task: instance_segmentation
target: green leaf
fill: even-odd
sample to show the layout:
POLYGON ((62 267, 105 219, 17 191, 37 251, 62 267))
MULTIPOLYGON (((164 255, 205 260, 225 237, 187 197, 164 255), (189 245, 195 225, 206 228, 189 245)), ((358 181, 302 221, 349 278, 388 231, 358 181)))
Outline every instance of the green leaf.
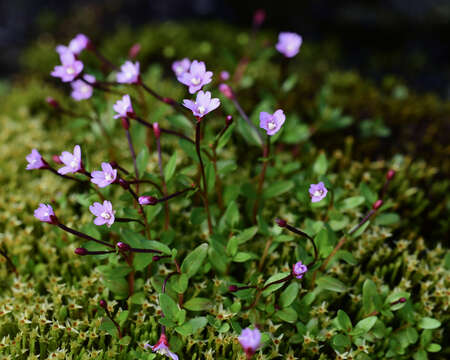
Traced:
POLYGON ((334 259, 336 260, 340 259, 344 260, 347 264, 354 265, 355 265, 358 263, 353 254, 345 250, 340 250, 335 254, 334 259))
POLYGON ((258 231, 258 227, 257 226, 253 226, 244 230, 234 237, 238 238, 237 239, 238 244, 240 245, 246 242, 254 237, 258 231))
POLYGON ((441 326, 441 322, 433 318, 425 317, 424 317, 420 319, 418 323, 418 327, 422 329, 435 329, 440 327, 441 326))
POLYGON ((384 225, 384 226, 396 224, 396 223, 400 222, 400 216, 396 213, 384 213, 377 215, 374 221, 375 224, 378 225, 384 225))
POLYGON ((138 167, 139 175, 141 176, 143 175, 146 169, 147 165, 149 161, 149 153, 147 147, 144 147, 139 153, 136 159, 137 169, 138 167))
POLYGON ((188 284, 189 280, 188 276, 186 274, 182 274, 180 275, 176 275, 171 278, 171 283, 172 289, 176 292, 180 294, 185 292, 187 289, 188 284))
POLYGON ((137 271, 141 271, 145 269, 152 261, 153 254, 145 253, 135 253, 133 259, 133 265, 135 270, 137 271))
POLYGON ((164 169, 164 177, 167 184, 173 176, 175 172, 176 166, 176 152, 174 152, 170 158, 164 169))
POLYGON ((235 201, 231 201, 228 206, 225 212, 224 217, 226 222, 229 226, 233 228, 235 226, 236 226, 239 221, 240 214, 239 213, 239 209, 237 204, 235 201))
POLYGON ((293 89, 297 83, 298 79, 298 74, 292 74, 284 81, 281 87, 281 90, 286 93, 293 89))
POLYGON ((351 237, 354 238, 355 238, 361 235, 366 229, 370 224, 370 220, 369 220, 358 229, 358 230, 351 234, 351 237))
POLYGON ((279 303, 280 301, 280 307, 285 308, 291 305, 297 297, 299 289, 299 286, 297 282, 293 282, 281 293, 279 303))
POLYGON ((181 266, 181 272, 187 275, 189 278, 196 274, 202 265, 207 253, 208 248, 208 244, 204 243, 195 249, 187 255, 183 262, 181 266))
POLYGON ((165 293, 161 293, 160 295, 159 293, 159 303, 164 314, 166 318, 172 321, 176 321, 178 315, 180 311, 177 305, 173 299, 165 293))
POLYGON ((207 186, 207 192, 209 193, 213 192, 215 185, 215 173, 214 166, 212 162, 208 162, 206 165, 205 174, 207 186))
POLYGON ((171 255, 171 249, 166 245, 161 242, 153 240, 145 240, 145 241, 141 246, 142 248, 147 249, 151 249, 161 251, 162 253, 167 255, 171 255))
POLYGON ((404 298, 408 300, 410 298, 410 294, 408 292, 402 291, 397 291, 395 292, 390 294, 385 300, 385 305, 389 305, 390 306, 390 310, 394 311, 399 310, 399 309, 404 307, 406 303, 402 303, 400 302, 396 304, 392 305, 390 304, 397 302, 400 298, 404 298))
POLYGON ((374 311, 380 311, 382 306, 382 302, 377 290, 376 284, 370 279, 366 279, 363 285, 362 294, 362 305, 364 313, 368 314, 374 311))
MULTIPOLYGON (((290 275, 290 272, 281 272, 283 273, 278 273, 274 275, 273 275, 267 279, 264 285, 265 286, 270 283, 276 281, 283 279, 290 275)), ((274 284, 268 287, 262 294, 266 296, 273 292, 277 290, 284 285, 284 281, 283 283, 274 284)))
POLYGON ((290 191, 294 186, 294 182, 290 181, 279 181, 270 185, 265 189, 264 188, 263 197, 266 199, 279 196, 285 193, 290 191))
POLYGON ((355 327, 350 333, 350 335, 355 336, 359 336, 365 334, 370 331, 370 330, 375 324, 377 320, 377 316, 371 316, 361 320, 357 323, 355 327))
POLYGON ((440 345, 435 343, 431 343, 426 349, 426 351, 431 352, 439 352, 441 350, 441 346, 440 345))
POLYGON ((132 304, 137 304, 142 305, 145 301, 145 293, 143 292, 136 292, 138 293, 134 293, 131 297, 130 300, 132 304))
POLYGON ((131 337, 129 336, 125 336, 123 337, 119 340, 119 344, 121 345, 125 345, 125 346, 130 344, 131 340, 131 337))
POLYGON ((288 307, 275 312, 275 314, 274 315, 278 317, 282 320, 289 323, 295 323, 295 322, 297 319, 298 314, 297 313, 292 307, 288 307))
POLYGON ((207 217, 206 213, 204 209, 199 207, 194 207, 191 212, 190 219, 191 223, 194 225, 199 225, 205 221, 207 217))
POLYGON ((259 257, 253 253, 247 252, 239 252, 233 257, 233 261, 236 262, 245 262, 251 259, 256 259, 259 257))
POLYGON ((339 280, 335 278, 328 276, 322 276, 317 280, 317 284, 320 288, 331 291, 338 292, 345 292, 347 289, 346 285, 344 284, 339 280))
POLYGON ((344 311, 340 310, 338 310, 337 317, 338 324, 340 325, 340 328, 346 332, 350 332, 352 329, 352 323, 350 317, 344 311))
POLYGON ((209 309, 212 305, 212 304, 211 300, 207 298, 197 297, 196 298, 192 298, 186 302, 186 303, 182 306, 188 310, 193 311, 205 311, 209 309))
POLYGON ((118 338, 118 331, 116 327, 112 321, 108 318, 103 317, 101 321, 101 323, 99 327, 99 330, 105 331, 113 337, 116 338, 118 338))
POLYGON ((428 359, 428 355, 427 354, 424 350, 420 349, 413 355, 413 359, 416 360, 426 360, 428 359))
POLYGON ((327 228, 322 228, 316 236, 315 239, 315 244, 317 244, 318 249, 319 253, 319 257, 324 258, 326 258, 333 250, 333 245, 329 239, 328 232, 327 228))
POLYGON ((225 146, 231 137, 235 127, 236 126, 234 122, 233 124, 228 127, 228 128, 221 137, 218 142, 217 146, 217 150, 218 150, 225 146))
POLYGON ((318 175, 324 175, 326 172, 328 168, 328 162, 324 153, 321 153, 317 158, 313 165, 313 172, 317 174, 318 175))
POLYGON ((333 347, 343 348, 347 348, 351 345, 351 341, 349 336, 342 334, 337 334, 337 335, 333 337, 332 341, 333 347))
POLYGON ((339 207, 341 210, 345 210, 354 208, 364 203, 364 197, 360 196, 354 196, 356 197, 352 197, 344 199, 344 200, 339 203, 339 207))
POLYGON ((366 204, 371 205, 378 199, 378 195, 364 182, 361 182, 359 186, 359 189, 361 193, 364 197, 366 201, 366 204))

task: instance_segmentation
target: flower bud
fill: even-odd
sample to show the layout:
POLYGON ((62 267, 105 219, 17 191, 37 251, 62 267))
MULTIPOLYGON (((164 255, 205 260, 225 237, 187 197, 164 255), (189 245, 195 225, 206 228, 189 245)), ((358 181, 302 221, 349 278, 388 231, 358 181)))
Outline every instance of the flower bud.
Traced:
POLYGON ((154 261, 155 262, 160 260, 162 258, 160 256, 156 255, 152 257, 152 261, 154 261))
POLYGON ((230 77, 230 75, 228 71, 221 71, 220 76, 220 80, 223 81, 227 81, 230 77))
POLYGON ((393 179, 396 173, 395 171, 391 169, 391 170, 388 171, 386 175, 386 179, 389 181, 393 179))
POLYGON ((122 251, 128 251, 132 248, 127 244, 122 242, 118 242, 117 245, 118 248, 122 251))
POLYGON ((118 167, 118 166, 117 162, 113 161, 111 161, 110 164, 113 169, 117 169, 118 167))
POLYGON ((105 309, 107 309, 107 303, 106 301, 102 299, 102 300, 99 301, 100 308, 101 307, 105 309))
POLYGON ((230 285, 228 289, 229 289, 230 292, 236 292, 238 289, 239 288, 235 285, 230 285))
POLYGON ((63 164, 63 163, 58 155, 53 155, 52 158, 53 162, 55 162, 57 164, 63 164))
POLYGON ((226 125, 229 126, 231 125, 233 121, 233 117, 231 115, 227 115, 226 118, 226 125))
POLYGON ((164 97, 163 100, 163 102, 170 105, 174 105, 175 104, 175 100, 171 99, 173 98, 164 97))
POLYGON ((261 26, 264 21, 266 17, 266 13, 264 9, 257 9, 254 13, 253 18, 253 22, 254 26, 258 27, 261 26))
POLYGON ((140 196, 138 200, 141 205, 154 205, 158 203, 158 199, 156 197, 150 196, 140 196))
POLYGON ((234 97, 233 91, 232 90, 230 86, 224 83, 221 83, 219 86, 219 90, 223 95, 229 99, 233 99, 234 97))
POLYGON ((129 188, 129 183, 125 180, 121 178, 118 181, 119 184, 123 189, 128 190, 129 188))
POLYGON ((374 203, 372 208, 374 209, 372 210, 377 210, 383 205, 383 201, 380 199, 378 200, 374 203))
POLYGON ((282 227, 286 227, 287 223, 286 220, 277 218, 276 220, 275 220, 278 226, 282 227))
POLYGON ((121 119, 122 127, 126 130, 128 130, 130 125, 129 121, 127 117, 121 117, 121 119))
POLYGON ((59 109, 60 107, 60 105, 58 101, 51 97, 47 97, 46 100, 47 104, 56 109, 59 109))
POLYGON ((88 254, 88 250, 84 248, 76 248, 74 252, 75 252, 75 254, 82 256, 86 255, 88 254))
POLYGON ((156 138, 159 139, 161 132, 159 126, 160 125, 156 122, 154 122, 153 125, 153 131, 156 138))
POLYGON ((404 303, 408 300, 407 299, 403 297, 398 300, 400 303, 404 303))
POLYGON ((128 56, 131 60, 132 59, 136 58, 139 53, 141 49, 141 45, 139 43, 135 43, 134 46, 133 44, 129 50, 128 56))

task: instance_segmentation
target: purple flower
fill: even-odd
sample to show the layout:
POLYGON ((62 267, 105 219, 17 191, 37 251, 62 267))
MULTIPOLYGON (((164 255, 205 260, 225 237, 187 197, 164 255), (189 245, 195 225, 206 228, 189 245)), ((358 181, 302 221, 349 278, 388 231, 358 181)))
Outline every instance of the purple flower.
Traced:
POLYGON ((130 61, 126 61, 121 67, 121 72, 117 73, 117 82, 121 83, 125 83, 129 84, 136 83, 139 81, 140 69, 139 61, 134 64, 130 61))
POLYGON ((309 190, 310 197, 312 202, 318 202, 322 200, 322 199, 326 197, 328 191, 325 186, 323 182, 319 182, 318 184, 311 184, 309 190))
POLYGON ((59 77, 64 82, 71 82, 80 74, 83 69, 83 63, 76 59, 75 55, 69 51, 67 51, 60 54, 61 65, 56 66, 51 74, 54 77, 59 77))
POLYGON ((292 272, 294 276, 298 279, 301 279, 303 276, 308 270, 307 266, 305 265, 300 261, 293 265, 293 269, 292 272))
POLYGON ((98 186, 102 188, 107 186, 111 184, 116 180, 117 174, 117 170, 112 168, 112 167, 109 163, 103 162, 101 165, 103 171, 94 171, 91 173, 92 179, 91 177, 91 182, 98 185, 98 186))
POLYGON ((94 84, 96 80, 94 76, 87 74, 83 76, 84 81, 80 79, 73 81, 71 84, 73 90, 71 94, 72 97, 77 101, 87 99, 91 97, 93 93, 93 86, 89 85, 88 83, 94 84))
POLYGON ((90 41, 88 37, 86 35, 82 34, 77 34, 70 42, 68 47, 67 47, 63 45, 58 45, 56 49, 56 50, 60 55, 65 52, 69 51, 76 55, 77 55, 83 51, 88 45, 90 41))
POLYGON ((217 98, 211 98, 211 94, 208 90, 207 92, 199 91, 197 94, 196 101, 189 100, 185 99, 183 101, 183 105, 191 110, 195 116, 200 118, 219 107, 221 101, 217 98))
POLYGON ((114 111, 118 114, 114 115, 114 119, 120 118, 124 118, 128 117, 128 115, 134 114, 134 111, 132 107, 130 96, 127 94, 122 97, 122 99, 117 101, 113 106, 114 111))
POLYGON ((211 82, 213 73, 210 71, 206 71, 205 63, 200 61, 194 60, 191 64, 189 70, 183 73, 178 77, 178 81, 184 84, 189 87, 189 93, 193 94, 200 90, 203 86, 211 82))
POLYGON ((79 145, 75 145, 74 149, 73 154, 69 152, 65 151, 63 151, 59 158, 65 166, 59 169, 57 173, 64 175, 68 173, 75 173, 82 169, 81 153, 81 149, 79 145))
POLYGON ((181 75, 189 70, 191 63, 191 62, 188 58, 184 58, 184 59, 177 61, 173 62, 172 67, 172 69, 177 77, 181 76, 181 75))
POLYGON ((250 358, 256 351, 259 348, 261 339, 261 334, 259 330, 257 329, 253 329, 247 328, 242 331, 242 332, 238 339, 248 358, 250 358))
POLYGON ((51 224, 55 224, 56 222, 56 217, 53 210, 51 206, 41 203, 38 208, 34 211, 34 216, 38 219, 43 222, 46 222, 51 224))
POLYGON ((278 132, 285 121, 285 116, 283 110, 280 109, 275 111, 272 115, 266 112, 261 112, 260 115, 260 128, 266 130, 268 135, 272 136, 278 132))
POLYGON ((147 349, 150 347, 153 351, 166 356, 173 360, 178 360, 178 356, 174 353, 170 351, 168 342, 167 338, 165 334, 161 334, 159 341, 153 346, 149 344, 145 344, 143 348, 147 349))
POLYGON ((90 212, 96 217, 94 220, 94 224, 99 226, 105 224, 109 227, 114 223, 115 219, 115 211, 113 211, 111 202, 106 200, 102 204, 98 202, 94 202, 94 204, 89 207, 90 212))
POLYGON ((31 153, 25 157, 28 162, 26 169, 27 170, 39 169, 46 168, 47 166, 46 162, 45 162, 40 153, 36 149, 32 149, 31 153))
POLYGON ((288 32, 283 32, 279 34, 278 42, 276 45, 276 49, 281 53, 290 58, 296 56, 299 51, 300 47, 302 43, 302 37, 296 33, 288 32))

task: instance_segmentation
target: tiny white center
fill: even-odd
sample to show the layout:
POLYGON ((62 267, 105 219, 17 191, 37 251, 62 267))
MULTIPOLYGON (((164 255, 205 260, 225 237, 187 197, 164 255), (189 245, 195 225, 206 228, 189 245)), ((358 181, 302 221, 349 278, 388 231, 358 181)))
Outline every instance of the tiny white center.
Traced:
POLYGON ((109 213, 105 212, 104 211, 101 215, 101 217, 107 220, 111 218, 111 215, 109 213))
POLYGON ((314 192, 314 196, 317 197, 321 196, 323 192, 322 190, 317 190, 314 192))
POLYGON ((112 178, 110 174, 108 173, 106 173, 105 176, 105 180, 109 181, 113 179, 112 178))
POLYGON ((71 161, 70 164, 71 167, 74 168, 77 166, 77 162, 75 159, 71 161))
POLYGON ((83 93, 88 93, 90 89, 90 87, 86 85, 84 86, 82 86, 81 91, 83 93))
POLYGON ((30 164, 34 164, 38 161, 36 159, 32 159, 30 163, 30 164))
POLYGON ((46 211, 44 214, 44 217, 48 217, 49 215, 48 211, 47 213, 46 211))
POLYGON ((268 125, 269 130, 273 130, 276 126, 277 125, 273 122, 269 122, 268 125))
POLYGON ((192 84, 196 85, 200 84, 200 79, 195 77, 191 79, 192 84))
POLYGON ((71 67, 68 67, 66 70, 67 74, 71 75, 74 74, 75 70, 71 67))
POLYGON ((202 114, 205 112, 205 107, 201 106, 198 107, 198 112, 202 114))
POLYGON ((182 66, 178 66, 177 68, 176 66, 176 71, 179 75, 180 74, 183 72, 183 67, 182 66))

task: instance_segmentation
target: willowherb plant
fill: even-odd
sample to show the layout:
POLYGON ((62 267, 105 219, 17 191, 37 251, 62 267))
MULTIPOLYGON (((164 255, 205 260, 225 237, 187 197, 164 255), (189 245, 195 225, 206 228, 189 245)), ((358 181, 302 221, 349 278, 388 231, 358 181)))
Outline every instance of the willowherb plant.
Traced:
MULTIPOLYGON (((387 210, 396 204, 387 196, 396 171, 389 169, 378 193, 365 186, 359 195, 350 184, 339 184, 339 174, 326 174, 330 164, 323 152, 302 172, 295 162, 283 170, 282 142, 277 144, 290 115, 274 105, 259 112, 259 130, 238 99, 239 76, 232 82, 228 73, 222 70, 219 84, 203 62, 184 58, 171 64, 178 83, 185 85, 192 98, 180 101, 159 93, 158 84, 149 85, 138 61, 139 47, 133 46, 128 59, 120 66, 107 59, 85 35, 79 34, 67 46, 57 46, 61 64, 55 67, 51 75, 71 84, 73 99, 77 101, 116 101, 107 111, 123 129, 131 163, 125 164, 126 154, 114 155, 94 167, 82 150, 83 144, 74 144, 73 152, 63 151, 60 156, 47 157, 34 148, 27 157, 27 170, 46 170, 64 179, 76 182, 89 200, 81 210, 93 216, 94 230, 83 231, 78 224, 66 224, 56 204, 41 203, 33 215, 47 226, 52 225, 78 238, 74 256, 90 257, 102 279, 103 288, 98 293, 96 311, 104 315, 98 329, 108 332, 110 340, 77 339, 93 350, 104 350, 116 343, 112 357, 154 358, 148 351, 164 355, 174 360, 196 358, 214 359, 247 358, 333 358, 341 359, 404 358, 426 359, 429 352, 438 352, 441 346, 432 341, 439 336, 440 321, 433 318, 419 290, 408 286, 413 270, 398 282, 399 266, 387 269, 376 267, 385 247, 383 236, 373 239, 373 255, 368 257, 364 248, 342 249, 369 232, 372 223, 377 227, 389 223, 387 210), (146 94, 167 106, 167 115, 177 114, 177 121, 166 127, 164 116, 152 123, 146 94), (89 74, 80 57, 88 51, 101 61, 103 73, 89 74), (248 149, 228 150, 227 145, 238 136, 242 136, 248 149), (160 331, 143 334, 137 329, 147 320, 154 326, 159 323, 160 331), (209 85, 224 97, 222 101, 204 88, 209 85), (374 278, 361 281, 360 272, 371 272, 374 278), (298 215, 290 203, 303 206, 298 215), (256 146, 263 156, 258 164, 256 146), (181 151, 186 154, 181 162, 178 157, 181 151), (239 174, 238 178, 229 176, 233 171, 239 174), (249 168, 237 169, 240 163, 249 168), (150 166, 156 174, 146 172, 150 166), (149 164, 151 153, 155 164, 149 164), (229 112, 220 111, 226 106, 229 112)), ((293 33, 281 33, 275 48, 288 59, 299 54, 302 38, 293 33)), ((77 117, 78 113, 49 98, 48 103, 62 114, 77 117)), ((258 11, 254 20, 254 30, 260 26, 266 15, 258 11)), ((18 271, 6 252, 0 249, 10 268, 18 271)), ((40 342, 31 355, 45 353, 40 342)), ((101 130, 108 136, 106 127, 98 119, 101 130)), ((442 280, 441 289, 449 279, 442 280)))

